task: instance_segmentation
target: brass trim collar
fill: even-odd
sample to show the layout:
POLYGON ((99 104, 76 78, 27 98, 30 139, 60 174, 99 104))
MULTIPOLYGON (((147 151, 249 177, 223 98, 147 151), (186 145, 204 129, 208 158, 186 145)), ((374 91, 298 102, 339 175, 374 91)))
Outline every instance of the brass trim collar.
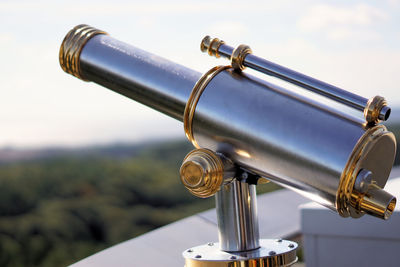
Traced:
POLYGON ((376 96, 369 99, 364 109, 364 116, 368 124, 376 124, 380 122, 381 121, 386 121, 390 115, 391 109, 387 106, 387 102, 384 97, 378 96, 376 96))
POLYGON ((235 70, 240 71, 244 70, 245 69, 244 62, 245 58, 247 55, 252 53, 252 51, 250 47, 246 45, 242 44, 235 48, 230 58, 232 66, 235 70))
POLYGON ((65 37, 60 48, 59 55, 59 61, 62 69, 66 72, 82 80, 87 81, 82 75, 80 67, 80 54, 83 48, 88 41, 93 37, 99 34, 108 34, 105 32, 97 29, 87 25, 82 24, 75 27, 71 30, 68 33, 65 37))
POLYGON ((184 128, 185 134, 188 139, 196 148, 200 148, 194 137, 192 125, 193 125, 193 120, 197 104, 204 90, 210 81, 219 73, 231 67, 232 66, 216 66, 211 69, 207 72, 198 80, 193 88, 189 98, 186 104, 183 117, 184 128))

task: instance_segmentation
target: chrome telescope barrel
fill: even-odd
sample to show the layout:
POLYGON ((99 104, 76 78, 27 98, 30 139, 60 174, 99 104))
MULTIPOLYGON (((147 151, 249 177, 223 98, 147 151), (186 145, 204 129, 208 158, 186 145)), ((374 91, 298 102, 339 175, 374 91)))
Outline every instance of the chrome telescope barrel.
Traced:
POLYGON ((101 85, 181 121, 187 100, 194 85, 200 77, 200 73, 135 47, 114 39, 105 32, 86 25, 78 25, 66 35, 60 50, 60 63, 64 71, 86 81, 92 81, 101 85))
MULTIPOLYGON (((289 91, 245 73, 238 73, 231 68, 220 72, 206 86, 198 102, 193 120, 193 136, 196 146, 219 152, 248 169, 296 191, 327 207, 337 211, 343 216, 361 217, 360 208, 349 204, 360 203, 360 199, 365 194, 354 189, 355 180, 361 170, 366 169, 374 174, 373 183, 383 189, 389 175, 395 155, 395 138, 383 125, 369 127, 362 119, 353 118, 289 91)), ((384 203, 377 216, 383 218, 391 212, 395 201, 394 197, 386 193, 384 203)), ((376 201, 375 194, 371 195, 367 192, 368 199, 363 201, 372 202, 376 201)))
POLYGON ((306 89, 363 112, 366 120, 370 123, 375 123, 381 121, 385 121, 389 118, 391 110, 384 99, 379 96, 369 99, 360 96, 335 86, 316 79, 259 57, 253 55, 249 46, 245 45, 240 45, 235 49, 225 44, 225 42, 217 38, 211 39, 208 35, 201 41, 201 50, 208 53, 210 56, 223 57, 230 59, 234 68, 238 70, 243 70, 246 66, 258 71, 278 78, 306 89))
MULTIPOLYGON (((194 146, 211 150, 222 154, 238 165, 248 170, 294 190, 336 211, 342 216, 359 217, 366 213, 385 219, 389 218, 394 209, 396 198, 383 190, 393 164, 396 147, 394 135, 382 125, 368 124, 363 120, 355 118, 248 74, 235 71, 229 66, 214 67, 204 75, 151 54, 116 40, 101 31, 81 24, 69 32, 64 40, 60 50, 60 64, 65 71, 79 78, 95 82, 184 122, 185 133, 194 146)), ((376 107, 372 111, 376 116, 376 107)))

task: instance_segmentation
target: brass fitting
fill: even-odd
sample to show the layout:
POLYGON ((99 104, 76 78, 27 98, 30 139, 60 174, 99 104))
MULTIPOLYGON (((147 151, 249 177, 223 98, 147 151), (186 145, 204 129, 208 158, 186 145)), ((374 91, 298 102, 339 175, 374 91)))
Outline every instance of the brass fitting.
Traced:
POLYGON ((368 189, 368 190, 365 194, 361 194, 355 197, 356 207, 363 212, 368 214, 385 220, 389 219, 393 212, 395 208, 396 204, 396 198, 392 195, 381 188, 375 184, 371 184, 368 189))
POLYGON ((211 69, 202 76, 196 83, 192 90, 188 100, 185 107, 183 118, 184 128, 185 134, 188 139, 196 148, 200 148, 200 147, 194 137, 193 132, 193 120, 197 104, 204 90, 207 86, 210 81, 219 73, 227 69, 231 68, 231 66, 216 66, 211 69))
POLYGON ((207 52, 210 56, 214 56, 217 58, 221 57, 220 56, 218 52, 219 47, 226 42, 217 38, 210 39, 212 38, 208 35, 204 37, 201 43, 200 48, 202 52, 207 52))
MULTIPOLYGON (((233 68, 237 71, 241 71, 245 69, 244 62, 244 60, 247 54, 251 54, 252 52, 251 48, 248 46, 243 44, 235 48, 230 56, 231 64, 233 68)), ((207 52, 210 56, 214 56, 217 58, 221 57, 220 56, 219 51, 220 46, 224 44, 225 44, 225 42, 217 38, 213 38, 213 40, 209 35, 205 36, 201 42, 200 48, 202 52, 207 52)))
POLYGON ((389 159, 394 159, 395 151, 395 138, 393 134, 387 131, 386 127, 382 125, 378 125, 366 131, 355 147, 342 175, 337 193, 336 209, 341 216, 346 217, 350 216, 357 219, 366 213, 373 216, 387 220, 392 214, 396 204, 396 198, 392 195, 383 189, 389 175, 391 169, 392 163, 384 163, 389 159), (378 157, 379 153, 377 149, 386 151, 387 158, 378 157))
POLYGON ((250 47, 246 45, 242 44, 243 45, 239 45, 233 52, 230 59, 231 60, 231 64, 234 69, 238 71, 241 71, 245 69, 244 62, 244 60, 247 55, 252 53, 252 51, 250 47))
POLYGON ((376 96, 369 99, 364 109, 364 116, 368 124, 376 124, 380 122, 378 121, 382 121, 387 120, 390 114, 391 109, 387 106, 387 102, 383 97, 379 96, 376 96))
POLYGON ((220 157, 210 150, 206 149, 197 149, 190 152, 185 158, 180 169, 180 173, 181 181, 190 192, 194 195, 201 198, 206 198, 214 195, 220 188, 223 182, 224 170, 224 166, 220 157))
POLYGON ((59 55, 59 61, 62 69, 66 72, 82 80, 87 81, 82 75, 80 67, 80 54, 83 48, 88 41, 93 37, 99 34, 108 34, 105 32, 97 29, 87 25, 82 24, 73 28, 65 37, 60 48, 59 55))

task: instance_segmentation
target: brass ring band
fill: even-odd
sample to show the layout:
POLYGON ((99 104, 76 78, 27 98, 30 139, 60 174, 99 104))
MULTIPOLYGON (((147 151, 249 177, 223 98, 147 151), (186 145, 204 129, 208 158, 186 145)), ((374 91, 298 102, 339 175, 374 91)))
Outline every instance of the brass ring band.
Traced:
POLYGON ((62 69, 66 72, 72 75, 85 81, 87 81, 82 75, 80 67, 80 54, 84 46, 90 39, 96 35, 101 34, 108 34, 105 32, 97 29, 87 25, 82 24, 73 28, 65 37, 60 48, 59 55, 59 61, 62 69))
POLYGON ((244 62, 244 60, 247 55, 252 53, 252 51, 250 47, 242 44, 235 48, 231 56, 231 64, 234 69, 238 71, 241 71, 245 69, 244 62))
POLYGON ((198 80, 193 88, 189 98, 186 104, 183 117, 184 128, 185 134, 188 139, 196 148, 200 148, 200 147, 194 138, 192 124, 193 126, 193 119, 195 112, 197 104, 204 90, 208 84, 217 74, 226 69, 231 68, 231 66, 216 66, 211 69, 207 72, 198 80))
POLYGON ((367 123, 374 124, 378 123, 380 120, 379 118, 380 112, 383 107, 387 105, 386 101, 383 97, 379 96, 375 96, 375 97, 369 99, 366 106, 364 110, 364 116, 367 122, 367 123))

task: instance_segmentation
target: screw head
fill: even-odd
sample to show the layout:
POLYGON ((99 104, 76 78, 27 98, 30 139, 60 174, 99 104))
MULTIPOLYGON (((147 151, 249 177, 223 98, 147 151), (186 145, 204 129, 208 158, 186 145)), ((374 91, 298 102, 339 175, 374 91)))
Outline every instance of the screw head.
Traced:
POLYGON ((294 244, 289 244, 288 247, 290 248, 294 248, 294 244))
POLYGON ((194 251, 192 249, 188 249, 187 252, 190 253, 194 251))
POLYGON ((207 243, 208 246, 214 246, 214 243, 212 242, 207 243))
POLYGON ((238 257, 235 256, 231 256, 230 259, 234 260, 238 257))
POLYGON ((202 256, 200 255, 196 255, 195 258, 202 258, 202 256))
POLYGON ((354 188, 361 193, 364 193, 368 191, 368 188, 371 183, 372 183, 373 173, 370 171, 366 169, 361 169, 356 178, 355 185, 354 183, 354 188))
POLYGON ((269 255, 273 256, 271 255, 276 255, 276 252, 275 251, 271 251, 270 250, 269 255))
POLYGON ((282 239, 278 239, 275 241, 281 243, 282 241, 282 239))

